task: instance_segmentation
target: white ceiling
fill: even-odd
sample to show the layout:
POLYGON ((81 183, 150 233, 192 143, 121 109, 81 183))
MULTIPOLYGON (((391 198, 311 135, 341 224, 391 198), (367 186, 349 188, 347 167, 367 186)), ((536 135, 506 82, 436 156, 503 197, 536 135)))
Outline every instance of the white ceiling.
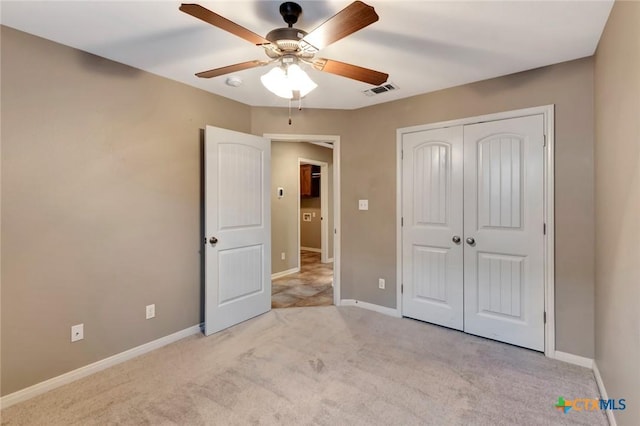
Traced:
MULTIPOLYGON (((379 21, 324 49, 316 55, 386 72, 400 90, 371 97, 362 94, 370 85, 311 69, 307 72, 319 86, 302 101, 304 107, 350 109, 357 108, 592 55, 596 47, 614 0, 588 1, 426 1, 365 0, 381 16, 379 21)), ((28 1, 18 2, 2 1, 0 15, 2 24, 172 79, 254 106, 286 106, 287 101, 274 96, 261 85, 259 77, 267 71, 264 67, 233 74, 242 78, 244 85, 235 88, 225 85, 226 76, 202 80, 193 75, 197 72, 254 59, 266 59, 263 49, 179 11, 179 1, 28 1)), ((237 0, 233 1, 208 1, 198 3, 263 36, 273 28, 286 26, 278 12, 280 1, 237 0)), ((331 0, 311 1, 299 0, 304 12, 296 27, 309 31, 346 6, 351 1, 331 0)))

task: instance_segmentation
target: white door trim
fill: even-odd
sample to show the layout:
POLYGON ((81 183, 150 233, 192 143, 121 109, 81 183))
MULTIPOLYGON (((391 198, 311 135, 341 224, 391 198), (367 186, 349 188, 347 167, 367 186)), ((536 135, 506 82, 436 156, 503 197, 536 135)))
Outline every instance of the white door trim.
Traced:
POLYGON ((326 144, 321 146, 333 146, 333 217, 334 227, 333 232, 334 240, 333 255, 334 253, 333 265, 334 275, 333 279, 334 305, 339 307, 340 303, 340 211, 340 136, 336 135, 285 134, 278 134, 266 133, 262 136, 275 141, 298 142, 305 142, 318 144, 326 144))
MULTIPOLYGON (((545 333, 545 356, 553 358, 555 354, 555 282, 554 278, 555 272, 554 243, 555 239, 554 212, 554 116, 555 105, 549 105, 516 110, 465 118, 397 129, 396 151, 397 165, 396 179, 397 183, 396 212, 396 255, 397 283, 402 283, 402 139, 403 134, 433 129, 472 124, 484 122, 542 114, 544 122, 544 132, 546 144, 544 154, 544 221, 546 225, 546 233, 544 241, 545 310, 546 314, 545 333)), ((396 306, 398 314, 402 316, 402 300, 401 285, 397 285, 396 306)))
MULTIPOLYGON (((321 170, 320 191, 321 217, 321 246, 320 250, 321 256, 321 263, 328 263, 328 201, 328 163, 299 157, 298 160, 298 166, 305 164, 320 166, 321 170)), ((298 205, 298 253, 301 249, 301 221, 300 212, 301 206, 300 197, 297 197, 298 205)), ((298 189, 296 193, 300 195, 300 182, 298 179, 298 189)), ((298 268, 301 268, 301 259, 298 255, 298 268)))

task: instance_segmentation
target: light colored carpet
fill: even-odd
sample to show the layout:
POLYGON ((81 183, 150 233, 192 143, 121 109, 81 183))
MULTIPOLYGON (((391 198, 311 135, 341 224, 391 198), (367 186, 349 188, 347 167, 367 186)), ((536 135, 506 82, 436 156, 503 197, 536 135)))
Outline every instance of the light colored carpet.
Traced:
POLYGON ((541 354, 407 319, 397 319, 354 307, 329 307, 278 309, 210 337, 194 336, 4 410, 2 425, 94 425, 115 424, 138 425, 242 425, 246 424, 397 425, 606 425, 603 412, 560 412, 553 407, 558 398, 598 397, 597 387, 590 370, 546 358, 541 354))

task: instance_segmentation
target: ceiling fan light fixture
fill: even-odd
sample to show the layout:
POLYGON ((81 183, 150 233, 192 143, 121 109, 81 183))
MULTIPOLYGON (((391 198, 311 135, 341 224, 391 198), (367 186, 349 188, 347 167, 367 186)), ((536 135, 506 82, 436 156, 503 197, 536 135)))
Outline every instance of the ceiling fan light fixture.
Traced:
POLYGON ((287 65, 279 66, 275 67, 261 77, 262 84, 271 92, 280 97, 287 99, 294 99, 294 92, 299 92, 300 99, 305 96, 318 86, 296 63, 287 65))
POLYGON ((293 95, 288 83, 286 73, 282 67, 278 66, 272 69, 267 73, 261 76, 261 81, 265 88, 266 88, 273 93, 278 96, 287 99, 291 99, 293 95))
POLYGON ((290 64, 287 69, 287 74, 290 85, 292 90, 300 92, 300 98, 305 96, 317 87, 317 84, 310 78, 306 72, 304 72, 300 66, 296 64, 290 64))

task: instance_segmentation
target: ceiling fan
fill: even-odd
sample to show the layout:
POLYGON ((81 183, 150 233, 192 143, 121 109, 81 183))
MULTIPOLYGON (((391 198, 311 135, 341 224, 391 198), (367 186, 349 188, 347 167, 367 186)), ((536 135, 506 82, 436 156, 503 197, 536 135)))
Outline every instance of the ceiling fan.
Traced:
POLYGON ((379 20, 374 8, 360 1, 355 1, 310 32, 293 27, 303 11, 299 4, 292 2, 285 2, 280 5, 279 11, 288 27, 274 29, 263 37, 197 4, 182 4, 179 9, 183 12, 264 48, 269 60, 253 60, 200 72, 195 75, 201 78, 210 78, 274 63, 279 65, 260 78, 265 86, 276 95, 289 99, 300 99, 317 86, 297 64, 302 63, 310 65, 317 70, 345 77, 378 86, 386 82, 389 74, 334 60, 315 57, 316 53, 323 48, 379 20))

